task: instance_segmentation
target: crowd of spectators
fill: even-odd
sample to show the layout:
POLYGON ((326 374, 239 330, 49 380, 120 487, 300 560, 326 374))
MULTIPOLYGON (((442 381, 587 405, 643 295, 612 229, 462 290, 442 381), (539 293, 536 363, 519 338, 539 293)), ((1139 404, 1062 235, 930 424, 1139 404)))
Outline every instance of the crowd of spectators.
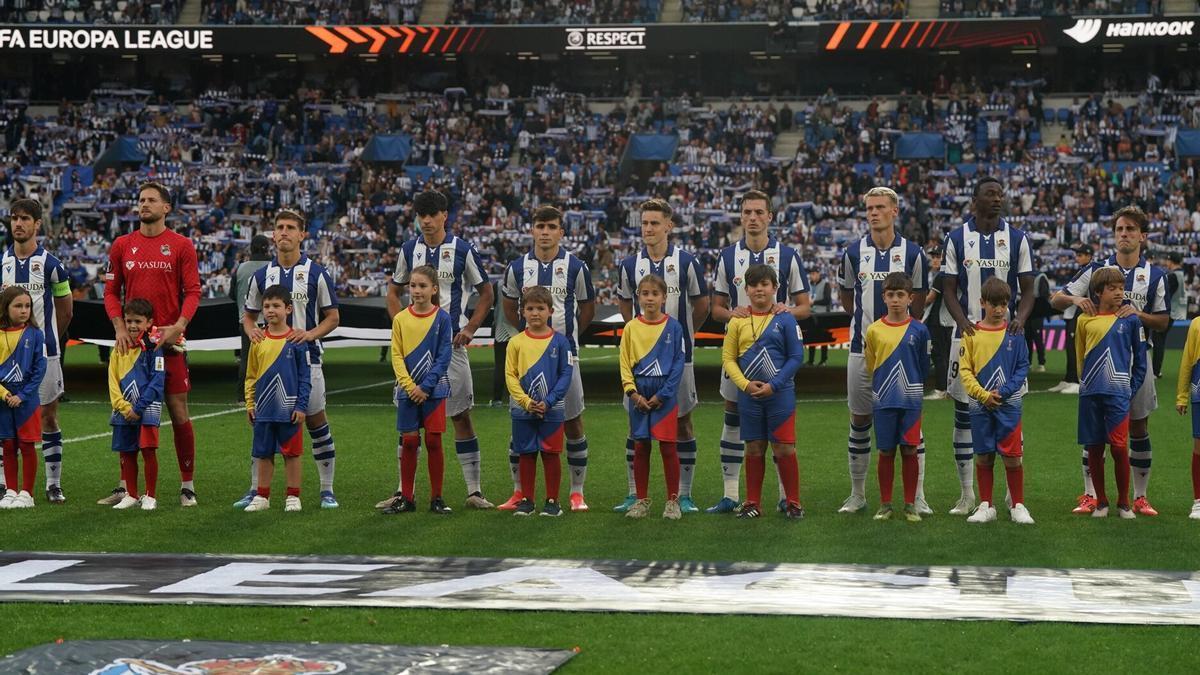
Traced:
POLYGON ((177 19, 184 0, 10 0, 0 3, 0 23, 77 24, 174 24, 177 19))
POLYGON ((662 0, 454 0, 446 22, 450 24, 571 24, 652 23, 658 21, 662 0))
POLYGON ((419 20, 422 0, 305 0, 301 2, 290 0, 203 0, 201 16, 206 24, 264 25, 357 24, 377 25, 414 24, 419 20))
POLYGON ((906 0, 682 0, 683 18, 689 22, 715 22, 821 20, 900 19, 906 15, 906 0))
MULTIPOLYGON (((601 106, 555 87, 537 87, 517 98, 499 81, 473 92, 382 94, 368 100, 304 87, 283 101, 248 95, 236 89, 205 92, 182 110, 140 90, 96 90, 87 101, 63 104, 53 116, 31 116, 22 101, 7 100, 0 112, 7 152, 0 159, 0 205, 17 196, 34 195, 52 212, 49 246, 71 261, 79 292, 97 294, 109 240, 135 225, 134 188, 147 177, 166 183, 176 192, 172 225, 197 241, 207 295, 220 297, 228 291, 229 274, 252 235, 266 228, 274 211, 287 205, 310 216, 309 251, 331 269, 339 295, 362 296, 384 294, 398 244, 415 233, 410 196, 426 186, 445 190, 452 198, 452 228, 477 245, 492 276, 529 247, 528 214, 541 203, 559 204, 566 212, 567 246, 592 264, 602 303, 613 303, 613 264, 638 246, 637 203, 653 195, 665 198, 676 208, 676 237, 713 270, 718 249, 739 238, 737 196, 753 186, 772 194, 776 236, 802 249, 806 263, 833 279, 842 249, 866 230, 859 196, 874 184, 893 185, 902 196, 901 230, 931 248, 966 215, 972 187, 978 175, 997 175, 1009 189, 1009 221, 1028 230, 1043 268, 1058 285, 1074 271, 1071 248, 1087 244, 1102 252, 1112 245, 1105 218, 1122 205, 1138 203, 1155 221, 1151 247, 1200 263, 1200 210, 1195 159, 1176 156, 1176 137, 1200 126, 1198 99, 1169 90, 1155 77, 1137 97, 1100 92, 1056 107, 1046 105, 1041 80, 992 84, 939 80, 930 91, 848 102, 832 91, 806 102, 711 103, 695 95, 645 94, 634 84, 625 100, 601 106), (638 133, 673 134, 679 142, 670 161, 622 162, 627 141, 638 133), (942 138, 946 156, 923 159, 897 157, 900 141, 913 131, 942 138), (382 133, 408 138, 408 156, 388 161, 363 156, 371 138, 382 133), (117 137, 134 138, 143 158, 109 157, 90 168, 117 137), (799 147, 780 157, 775 141, 788 131, 799 147)), ((1191 86, 1189 73, 1171 84, 1191 86)))
POLYGON ((1162 15, 1164 8, 1164 0, 940 0, 940 17, 986 18, 1070 15, 1108 15, 1151 14, 1157 16, 1162 15))

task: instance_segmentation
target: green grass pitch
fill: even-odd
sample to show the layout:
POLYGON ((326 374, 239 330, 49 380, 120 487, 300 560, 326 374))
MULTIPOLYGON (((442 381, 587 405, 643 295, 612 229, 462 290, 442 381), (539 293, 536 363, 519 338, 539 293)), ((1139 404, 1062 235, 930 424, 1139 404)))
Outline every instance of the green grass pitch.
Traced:
MULTIPOLYGON (((67 360, 68 396, 61 415, 66 446, 64 472, 67 505, 37 508, 0 514, 0 540, 8 550, 417 555, 1023 566, 1194 570, 1200 555, 1200 525, 1190 521, 1190 422, 1172 410, 1179 352, 1168 353, 1165 377, 1158 381, 1160 407, 1150 420, 1156 454, 1150 496, 1162 515, 1156 519, 1094 521, 1069 514, 1081 486, 1074 397, 1034 392, 1025 402, 1026 501, 1038 525, 1024 529, 1005 520, 979 527, 944 514, 959 493, 950 447, 953 410, 949 400, 927 404, 923 422, 928 444, 926 492, 937 514, 916 525, 834 513, 848 492, 843 352, 831 351, 830 366, 802 370, 797 419, 805 521, 791 524, 773 516, 749 522, 698 513, 674 524, 655 517, 634 523, 608 511, 625 496, 624 413, 618 403, 616 349, 586 349, 583 355, 589 408, 583 417, 591 448, 587 496, 593 512, 551 520, 462 510, 445 519, 423 512, 385 518, 371 506, 396 488, 394 412, 390 404, 390 365, 379 363, 377 349, 340 349, 327 352, 330 421, 338 449, 337 493, 343 507, 333 512, 316 509, 316 470, 305 460, 305 512, 285 517, 280 507, 256 516, 229 508, 247 484, 250 430, 243 413, 232 411, 235 371, 230 354, 192 355, 199 508, 185 511, 177 503, 178 478, 168 432, 164 429, 157 513, 118 512, 93 504, 115 484, 118 461, 108 449, 106 374, 91 347, 74 347, 67 360)), ((0 632, 0 654, 59 639, 168 638, 578 647, 581 654, 565 667, 568 672, 613 672, 635 668, 689 672, 903 671, 1008 670, 1019 663, 1047 671, 1077 670, 1094 664, 1155 672, 1188 671, 1194 628, 839 619, 827 618, 465 611, 16 604, 0 607, 19 629, 0 632)), ((703 403, 694 415, 699 447, 694 496, 703 507, 721 496, 717 447, 722 418, 716 388, 718 351, 700 350, 696 371, 703 403)), ((507 411, 483 406, 473 413, 484 456, 484 493, 498 503, 511 492, 505 452, 508 430, 507 411)), ((491 351, 472 349, 477 401, 490 399, 491 351)), ((458 508, 466 495, 447 434, 446 501, 458 508)), ((1048 372, 1031 374, 1031 389, 1044 390, 1060 378, 1064 354, 1052 352, 1048 372)), ((661 467, 653 468, 651 486, 657 514, 662 502, 661 467)), ((429 499, 424 467, 417 474, 418 505, 429 499)), ((1003 471, 997 470, 997 495, 1002 494, 1003 471)), ((873 466, 867 494, 875 494, 873 466)))

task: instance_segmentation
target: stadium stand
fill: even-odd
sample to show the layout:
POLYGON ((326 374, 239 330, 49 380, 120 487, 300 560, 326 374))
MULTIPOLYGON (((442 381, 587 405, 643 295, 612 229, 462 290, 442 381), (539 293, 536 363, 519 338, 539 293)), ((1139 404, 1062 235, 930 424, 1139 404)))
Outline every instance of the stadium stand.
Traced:
POLYGON ((782 21, 791 20, 842 20, 903 18, 906 12, 906 0, 770 0, 766 1, 714 0, 682 0, 684 21, 693 22, 782 21))
POLYGON ((0 3, 0 23, 78 24, 172 24, 177 21, 183 0, 18 0, 0 3))
POLYGON ((1161 16, 1164 10, 1164 0, 940 0, 940 17, 987 18, 1068 15, 1105 15, 1150 14, 1161 16))
POLYGON ((416 24, 421 14, 421 0, 308 0, 304 2, 290 2, 286 0, 204 0, 201 14, 205 23, 213 24, 261 25, 336 24, 358 24, 377 25, 416 24))
POLYGON ((549 0, 544 2, 496 0, 455 0, 447 21, 452 24, 573 24, 642 23, 652 23, 658 20, 661 10, 661 0, 549 0))

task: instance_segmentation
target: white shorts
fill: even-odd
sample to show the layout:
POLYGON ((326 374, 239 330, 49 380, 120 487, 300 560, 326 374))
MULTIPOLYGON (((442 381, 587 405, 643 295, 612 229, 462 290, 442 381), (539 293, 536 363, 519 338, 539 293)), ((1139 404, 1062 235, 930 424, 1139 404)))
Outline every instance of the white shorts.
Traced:
POLYGON ((1156 382, 1150 360, 1152 354, 1148 348, 1145 355, 1146 361, 1146 376, 1139 390, 1133 395, 1130 405, 1130 420, 1138 420, 1148 418, 1152 412, 1158 408, 1156 382))
POLYGON ((451 395, 447 398, 446 409, 447 416, 454 417, 472 408, 474 397, 472 372, 466 346, 453 348, 447 375, 450 382, 451 395))
POLYGON ((564 420, 571 420, 580 417, 585 410, 584 397, 584 393, 580 369, 579 359, 577 357, 575 366, 572 370, 572 378, 564 402, 564 420))
POLYGON ((308 406, 305 413, 308 416, 314 415, 325 410, 326 406, 326 388, 322 364, 310 364, 310 373, 311 387, 308 406))
POLYGON ((962 355, 961 337, 957 335, 957 328, 951 340, 948 360, 948 386, 947 391, 951 398, 957 402, 964 403, 969 403, 971 399, 967 394, 959 376, 959 362, 962 355))
POLYGON ((872 387, 871 377, 867 370, 865 362, 865 355, 861 353, 849 353, 847 367, 847 404, 851 415, 873 415, 874 393, 872 387))
POLYGON ((63 394, 65 390, 60 356, 46 358, 46 367, 44 375, 39 387, 39 402, 43 405, 57 401, 63 394))
POLYGON ((737 403, 738 399, 738 395, 741 390, 736 386, 728 376, 723 366, 721 372, 721 378, 719 391, 722 398, 727 402, 737 403))
POLYGON ((685 363, 682 374, 677 393, 678 413, 681 416, 689 414, 698 404, 698 396, 695 382, 694 367, 694 363, 685 363))

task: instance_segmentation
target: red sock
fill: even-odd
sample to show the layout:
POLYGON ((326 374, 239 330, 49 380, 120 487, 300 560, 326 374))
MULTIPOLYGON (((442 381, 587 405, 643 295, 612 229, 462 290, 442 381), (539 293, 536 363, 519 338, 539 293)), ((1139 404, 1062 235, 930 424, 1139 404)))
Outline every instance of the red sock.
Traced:
POLYGON ((1129 507, 1130 465, 1129 450, 1124 447, 1112 447, 1112 453, 1114 460, 1114 471, 1116 475, 1116 481, 1119 492, 1117 503, 1119 507, 1129 507))
POLYGON ((783 484, 786 500, 791 504, 799 506, 799 485, 800 479, 797 454, 793 453, 786 456, 776 458, 777 470, 783 484))
POLYGON ((1006 467, 1006 476, 1008 488, 1010 494, 1014 505, 1019 504, 1023 504, 1024 495, 1023 494, 1023 466, 1006 467))
POLYGON ((761 500, 762 485, 765 472, 765 457, 761 455, 746 453, 744 459, 746 475, 747 501, 754 504, 760 504, 761 500))
POLYGON ((634 476, 636 489, 635 492, 638 499, 644 499, 648 498, 649 464, 652 440, 635 440, 634 445, 634 476))
POLYGON ((548 500, 558 501, 561 479, 561 466, 559 453, 554 453, 542 452, 541 455, 546 486, 546 496, 548 500))
POLYGON ((156 497, 156 488, 158 472, 158 464, 156 448, 143 448, 141 451, 144 464, 145 484, 145 495, 152 497, 156 497))
POLYGON ((893 497, 895 452, 886 453, 880 452, 877 464, 877 470, 881 499, 881 504, 891 504, 893 497))
POLYGON ((1096 494, 1097 502, 1103 505, 1107 505, 1108 501, 1106 493, 1104 470, 1105 459, 1103 446, 1088 446, 1088 464, 1096 494))
POLYGON ((673 500, 677 499, 679 494, 680 474, 680 467, 676 442, 660 442, 660 452, 663 464, 667 490, 667 496, 668 500, 673 500))
POLYGON ((15 439, 6 439, 2 441, 4 469, 5 484, 7 488, 16 491, 18 487, 18 462, 17 445, 15 439))
POLYGON ((260 485, 257 489, 257 495, 265 499, 269 499, 270 495, 270 489, 271 489, 269 485, 260 485))
POLYGON ((444 454, 442 446, 442 435, 438 433, 426 433, 425 440, 428 457, 428 471, 431 489, 431 498, 442 497, 444 470, 444 454))
POLYGON ((195 452, 195 440, 193 427, 190 420, 182 424, 173 424, 175 450, 182 481, 193 481, 195 452))
POLYGON ((286 496, 291 497, 299 497, 301 488, 299 487, 286 487, 286 496))
POLYGON ((519 475, 522 495, 528 499, 533 500, 535 496, 537 457, 536 452, 519 455, 519 475))
POLYGON ((993 497, 994 495, 994 465, 986 465, 979 461, 975 461, 976 478, 981 502, 986 502, 991 505, 994 505, 993 497))
POLYGON ((133 452, 120 452, 119 455, 121 475, 121 479, 125 482, 128 496, 138 499, 138 476, 137 453, 133 452))
POLYGON ((911 505, 915 504, 916 492, 919 473, 919 462, 918 455, 914 453, 911 455, 902 455, 901 459, 902 463, 902 484, 903 486, 905 505, 911 505))
POLYGON ((19 444, 22 464, 21 468, 22 474, 22 490, 32 494, 36 480, 39 462, 38 461, 34 442, 21 441, 19 444))
POLYGON ((1192 482, 1194 499, 1200 500, 1200 455, 1194 453, 1192 456, 1191 465, 1192 482))
POLYGON ((405 434, 402 440, 401 467, 401 494, 411 502, 414 497, 414 491, 415 475, 419 459, 420 437, 416 434, 405 434))

